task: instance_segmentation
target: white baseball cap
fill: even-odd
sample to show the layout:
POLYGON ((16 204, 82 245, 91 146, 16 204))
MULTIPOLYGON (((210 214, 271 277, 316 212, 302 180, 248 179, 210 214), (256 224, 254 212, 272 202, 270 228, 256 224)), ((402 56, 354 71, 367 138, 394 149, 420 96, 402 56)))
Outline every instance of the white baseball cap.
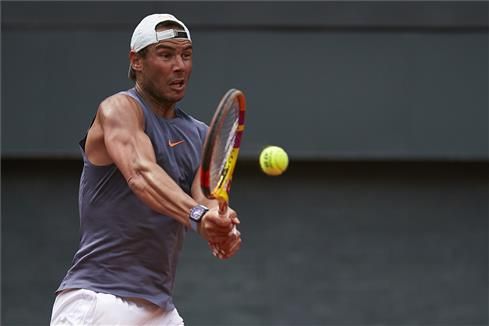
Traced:
MULTIPOLYGON (((190 32, 184 23, 171 14, 153 14, 145 17, 136 27, 131 38, 130 47, 131 51, 138 52, 149 45, 157 43, 163 40, 175 38, 183 38, 191 41, 190 32), (157 25, 164 22, 173 22, 179 25, 184 29, 183 31, 179 30, 171 29, 157 32, 156 29, 157 25)), ((132 69, 131 64, 129 64, 128 78, 134 79, 134 72, 132 69)))
POLYGON ((191 41, 190 32, 184 23, 171 14, 153 14, 145 17, 136 27, 132 36, 130 46, 131 50, 137 52, 149 45, 157 43, 162 40, 174 38, 184 38, 191 41), (171 29, 159 32, 156 32, 156 26, 163 22, 173 22, 183 27, 184 31, 179 31, 171 29))

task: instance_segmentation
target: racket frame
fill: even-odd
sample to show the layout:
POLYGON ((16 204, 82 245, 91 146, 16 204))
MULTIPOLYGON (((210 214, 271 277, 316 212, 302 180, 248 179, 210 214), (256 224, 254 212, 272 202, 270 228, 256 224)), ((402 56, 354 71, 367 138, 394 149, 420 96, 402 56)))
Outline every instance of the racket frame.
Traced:
POLYGON ((229 195, 233 173, 237 162, 242 136, 244 129, 244 125, 246 106, 246 100, 243 92, 237 89, 230 89, 222 98, 215 112, 212 120, 209 126, 208 133, 203 147, 201 177, 201 187, 205 196, 210 199, 215 199, 219 202, 219 206, 221 213, 225 211, 229 202, 229 195), (224 162, 224 167, 215 188, 211 190, 210 171, 214 154, 214 147, 226 114, 228 114, 235 100, 237 100, 239 108, 238 117, 238 125, 235 132, 233 146, 228 156, 224 162))

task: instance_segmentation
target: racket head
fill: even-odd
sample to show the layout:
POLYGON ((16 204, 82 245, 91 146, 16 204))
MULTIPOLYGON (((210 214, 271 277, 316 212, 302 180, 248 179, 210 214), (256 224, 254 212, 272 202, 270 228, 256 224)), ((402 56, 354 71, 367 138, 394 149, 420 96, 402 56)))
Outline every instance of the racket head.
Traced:
POLYGON ((202 154, 201 175, 201 187, 204 194, 207 198, 216 199, 221 203, 228 203, 232 177, 239 153, 244 126, 246 106, 246 100, 243 92, 237 89, 229 89, 221 100, 210 123, 202 154))

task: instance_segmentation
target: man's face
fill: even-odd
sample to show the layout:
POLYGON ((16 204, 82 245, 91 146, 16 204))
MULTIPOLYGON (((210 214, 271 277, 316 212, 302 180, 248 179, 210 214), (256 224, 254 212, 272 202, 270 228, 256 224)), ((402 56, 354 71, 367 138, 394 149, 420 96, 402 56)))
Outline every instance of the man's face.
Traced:
POLYGON ((189 40, 183 39, 168 39, 149 46, 146 54, 142 61, 141 82, 143 87, 157 99, 164 102, 176 103, 184 97, 186 88, 192 71, 192 44, 189 40))

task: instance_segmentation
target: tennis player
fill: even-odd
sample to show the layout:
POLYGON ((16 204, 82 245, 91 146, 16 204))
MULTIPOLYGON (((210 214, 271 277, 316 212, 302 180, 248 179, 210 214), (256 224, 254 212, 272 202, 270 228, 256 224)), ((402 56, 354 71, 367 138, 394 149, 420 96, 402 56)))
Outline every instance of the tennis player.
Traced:
POLYGON ((217 202, 206 199, 201 191, 198 174, 202 147, 208 127, 175 106, 184 97, 192 69, 192 43, 189 30, 182 21, 169 14, 154 14, 146 17, 135 28, 130 45, 130 63, 129 76, 135 83, 135 87, 108 97, 101 104, 85 138, 80 142, 84 163, 80 184, 79 201, 81 239, 71 267, 57 290, 50 325, 183 325, 183 320, 178 313, 172 299, 177 263, 186 231, 192 229, 208 242, 219 244, 221 259, 229 258, 239 250, 241 242, 240 232, 231 232, 239 222, 235 210, 229 209, 224 217, 219 216, 217 202))

